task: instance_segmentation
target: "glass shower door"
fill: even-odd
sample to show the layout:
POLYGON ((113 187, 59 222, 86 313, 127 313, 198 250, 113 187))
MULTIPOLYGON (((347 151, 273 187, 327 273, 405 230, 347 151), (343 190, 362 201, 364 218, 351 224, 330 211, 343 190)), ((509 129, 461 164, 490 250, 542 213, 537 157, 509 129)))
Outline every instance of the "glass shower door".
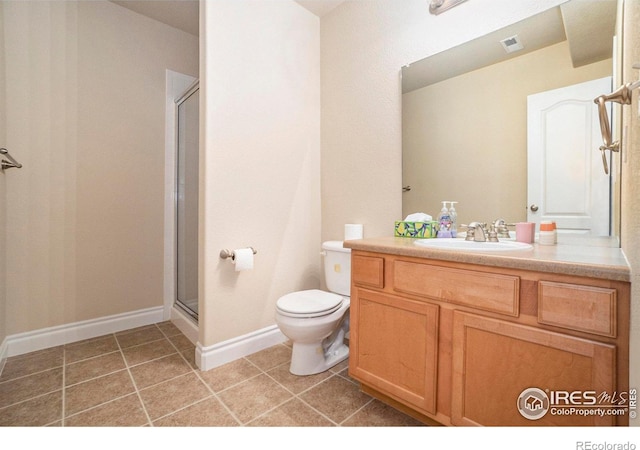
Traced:
POLYGON ((196 81, 177 102, 177 149, 176 212, 177 220, 176 259, 177 265, 176 278, 176 304, 197 321, 198 315, 198 205, 199 163, 199 89, 196 81))

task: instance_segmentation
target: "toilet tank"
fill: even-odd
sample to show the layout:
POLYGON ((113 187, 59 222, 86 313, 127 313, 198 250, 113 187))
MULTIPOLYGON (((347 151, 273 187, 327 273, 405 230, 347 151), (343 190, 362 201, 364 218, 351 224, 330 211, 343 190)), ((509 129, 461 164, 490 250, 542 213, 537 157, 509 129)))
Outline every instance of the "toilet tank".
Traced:
POLYGON ((334 293, 346 296, 350 296, 351 262, 351 249, 343 247, 342 241, 327 241, 322 244, 324 259, 324 268, 326 285, 328 290, 334 293))

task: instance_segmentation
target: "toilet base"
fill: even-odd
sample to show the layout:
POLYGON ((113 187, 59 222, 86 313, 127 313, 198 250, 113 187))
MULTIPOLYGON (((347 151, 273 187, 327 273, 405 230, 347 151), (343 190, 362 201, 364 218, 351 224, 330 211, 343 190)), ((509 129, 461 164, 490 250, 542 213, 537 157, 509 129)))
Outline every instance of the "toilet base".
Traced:
POLYGON ((343 343, 337 346, 332 345, 328 350, 324 349, 322 343, 308 344, 294 342, 293 345, 290 371, 292 374, 301 376, 317 374, 327 370, 348 358, 349 354, 349 347, 343 343))

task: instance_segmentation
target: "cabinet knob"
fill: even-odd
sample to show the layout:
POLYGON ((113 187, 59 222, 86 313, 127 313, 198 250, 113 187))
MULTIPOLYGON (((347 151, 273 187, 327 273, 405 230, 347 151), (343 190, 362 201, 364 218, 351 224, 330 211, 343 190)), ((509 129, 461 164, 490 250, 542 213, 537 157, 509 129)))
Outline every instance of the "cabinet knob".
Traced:
POLYGON ((530 207, 530 210, 533 212, 537 212, 539 208, 536 204, 532 204, 530 207))

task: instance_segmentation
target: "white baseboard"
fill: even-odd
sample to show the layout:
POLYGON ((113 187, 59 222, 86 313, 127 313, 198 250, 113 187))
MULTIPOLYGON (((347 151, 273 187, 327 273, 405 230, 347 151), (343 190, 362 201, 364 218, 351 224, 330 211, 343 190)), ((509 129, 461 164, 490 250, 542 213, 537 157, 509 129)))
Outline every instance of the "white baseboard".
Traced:
POLYGON ((8 357, 14 356, 96 337, 163 321, 163 307, 155 307, 141 310, 53 327, 7 336, 0 347, 0 362, 8 357))
MULTIPOLYGON (((9 357, 101 336, 142 326, 163 322, 164 307, 155 307, 142 310, 74 323, 13 335, 6 337, 0 346, 0 365, 9 357)), ((197 327, 184 317, 180 317, 179 311, 171 311, 171 320, 186 336, 196 344, 196 362, 201 370, 206 371, 280 343, 288 341, 276 324, 205 348, 197 340, 197 327)))
POLYGON ((199 335, 199 331, 198 326, 192 318, 185 313, 179 308, 174 305, 171 309, 170 318, 171 322, 195 345, 197 344, 199 335))
POLYGON ((199 341, 196 346, 196 363, 201 371, 206 371, 272 346, 287 341, 286 337, 279 329, 276 324, 272 326, 207 347, 203 347, 199 341))

